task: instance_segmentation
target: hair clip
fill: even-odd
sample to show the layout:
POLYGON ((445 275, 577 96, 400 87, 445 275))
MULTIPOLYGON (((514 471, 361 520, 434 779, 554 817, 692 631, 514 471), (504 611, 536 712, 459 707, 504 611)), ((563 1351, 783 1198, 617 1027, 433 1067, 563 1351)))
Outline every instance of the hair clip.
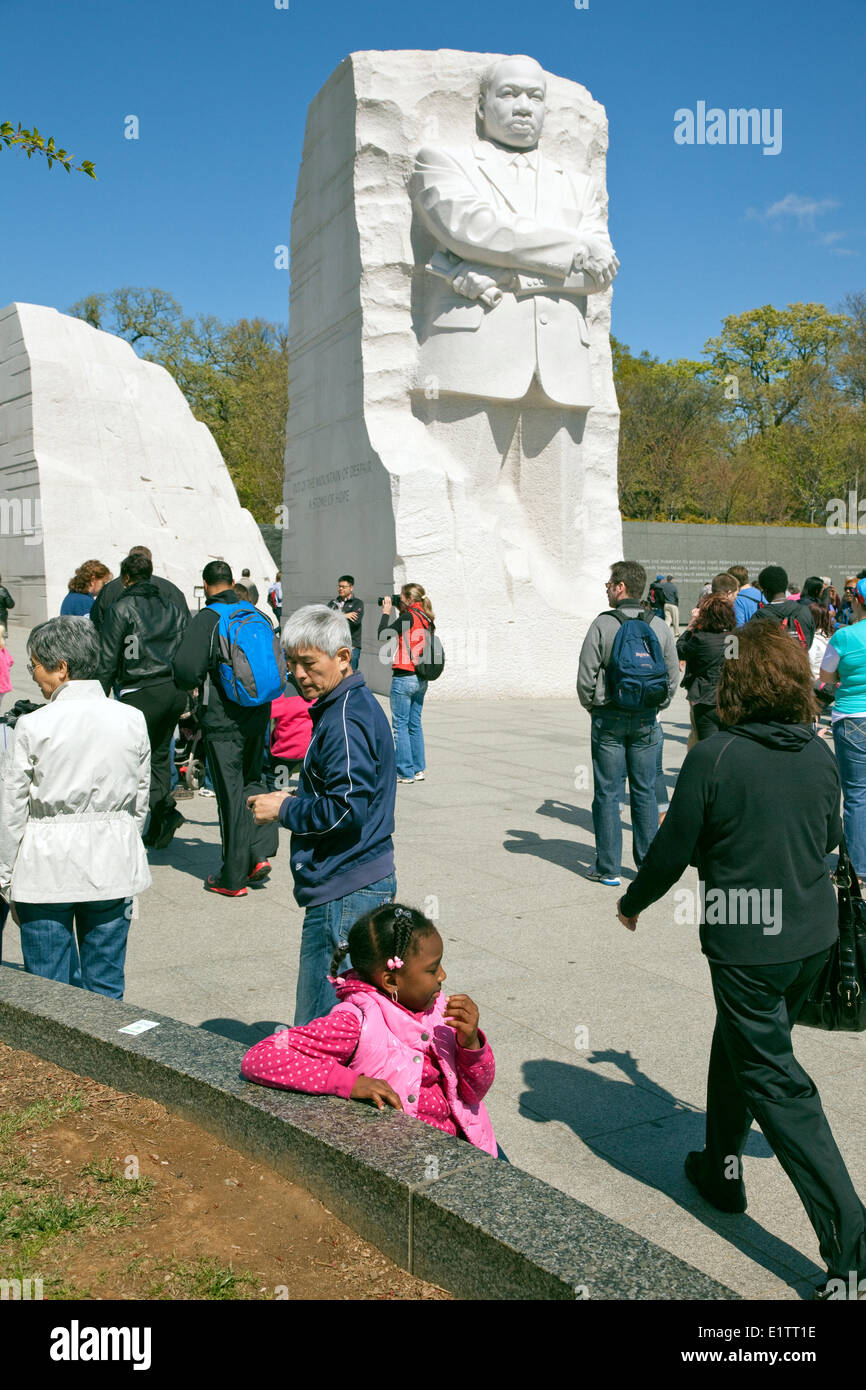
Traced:
POLYGON ((388 958, 387 964, 390 971, 402 969, 404 962, 399 957, 388 958))
POLYGON ((404 917, 411 920, 412 915, 411 910, 401 906, 399 906, 394 909, 394 916, 399 919, 404 917))

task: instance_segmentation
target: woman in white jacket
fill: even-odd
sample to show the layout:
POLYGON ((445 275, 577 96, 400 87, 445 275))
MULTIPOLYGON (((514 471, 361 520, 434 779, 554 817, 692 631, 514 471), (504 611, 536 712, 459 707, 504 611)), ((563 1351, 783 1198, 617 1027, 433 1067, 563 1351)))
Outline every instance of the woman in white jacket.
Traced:
POLYGON ((49 620, 33 630, 28 641, 29 670, 48 704, 17 720, 13 750, 0 785, 0 892, 14 903, 13 913, 19 920, 25 968, 30 972, 116 998, 123 997, 125 952, 133 896, 150 886, 151 878, 141 837, 149 802, 150 752, 146 723, 139 709, 108 699, 96 677, 100 653, 98 633, 88 617, 64 617, 49 620), (80 980, 75 970, 80 956, 80 980))

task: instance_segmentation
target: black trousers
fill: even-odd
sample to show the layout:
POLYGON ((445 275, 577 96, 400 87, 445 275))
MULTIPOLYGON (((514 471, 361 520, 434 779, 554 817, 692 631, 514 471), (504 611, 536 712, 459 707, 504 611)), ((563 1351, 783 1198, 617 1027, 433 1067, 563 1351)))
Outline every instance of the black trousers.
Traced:
POLYGON ((707 1089, 706 1158, 708 1176, 720 1184, 738 1172, 751 1121, 754 1116, 797 1191, 817 1235, 831 1277, 847 1278, 850 1270, 866 1275, 866 1211, 856 1192, 832 1134, 815 1085, 793 1055, 791 1029, 828 952, 823 951, 798 962, 766 966, 723 966, 709 962, 718 1016, 712 1043, 707 1089))
POLYGON ((122 702, 139 709, 145 717, 151 750, 150 796, 149 801, 151 817, 148 833, 149 839, 157 832, 167 813, 176 807, 171 792, 170 746, 172 735, 186 704, 187 696, 171 680, 161 684, 143 688, 121 696, 122 702))
POLYGON ((268 754, 266 761, 263 776, 268 791, 281 790, 286 790, 288 783, 303 765, 303 759, 280 759, 268 754))
POLYGON ((247 796, 266 792, 263 783, 264 743, 270 712, 270 704, 243 712, 243 720, 230 729, 203 732, 208 767, 217 799, 224 864, 216 878, 220 887, 237 889, 245 885, 248 875, 257 864, 274 856, 278 848, 279 827, 276 822, 257 825, 254 816, 247 806, 247 796))

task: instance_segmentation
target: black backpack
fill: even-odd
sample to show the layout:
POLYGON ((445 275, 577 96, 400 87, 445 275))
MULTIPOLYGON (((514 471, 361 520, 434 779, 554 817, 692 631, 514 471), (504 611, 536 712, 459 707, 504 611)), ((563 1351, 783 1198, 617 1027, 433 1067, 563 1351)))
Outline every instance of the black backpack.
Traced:
MULTIPOLYGON (((416 675, 420 680, 431 681, 438 679, 445 667, 445 655, 441 641, 436 634, 434 622, 419 615, 419 622, 426 630, 422 653, 422 660, 418 661, 413 660, 416 675)), ((410 651, 411 649, 411 633, 410 635, 410 651)))

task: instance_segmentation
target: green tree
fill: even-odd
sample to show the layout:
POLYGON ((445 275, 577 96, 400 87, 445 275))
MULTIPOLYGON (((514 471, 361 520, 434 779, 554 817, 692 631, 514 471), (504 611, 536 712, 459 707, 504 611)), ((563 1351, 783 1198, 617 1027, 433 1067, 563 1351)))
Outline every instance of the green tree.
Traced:
POLYGON ((621 410, 619 461, 620 503, 624 516, 649 520, 668 520, 695 513, 699 508, 699 481, 711 468, 725 445, 716 389, 705 378, 703 365, 685 359, 662 363, 645 352, 634 358, 628 348, 614 340, 615 383, 621 410))
POLYGON ((796 303, 781 311, 770 305, 724 319, 720 336, 708 340, 703 352, 709 359, 710 373, 727 394, 723 396, 730 419, 737 424, 743 437, 763 435, 789 421, 798 421, 808 409, 811 398, 833 372, 842 341, 845 324, 844 316, 831 313, 824 305, 796 303))
POLYGON ((33 130, 23 127, 20 123, 16 126, 9 121, 2 121, 0 125, 0 148, 16 148, 26 154, 29 160, 35 153, 45 157, 50 169, 55 162, 60 164, 69 172, 81 172, 94 179, 96 178, 93 162, 85 160, 76 166, 73 162, 75 156, 57 145, 53 137, 45 138, 34 125, 33 130))
POLYGON ((845 319, 841 349, 837 365, 843 388, 849 398, 861 407, 866 406, 866 292, 848 294, 844 303, 845 319))

